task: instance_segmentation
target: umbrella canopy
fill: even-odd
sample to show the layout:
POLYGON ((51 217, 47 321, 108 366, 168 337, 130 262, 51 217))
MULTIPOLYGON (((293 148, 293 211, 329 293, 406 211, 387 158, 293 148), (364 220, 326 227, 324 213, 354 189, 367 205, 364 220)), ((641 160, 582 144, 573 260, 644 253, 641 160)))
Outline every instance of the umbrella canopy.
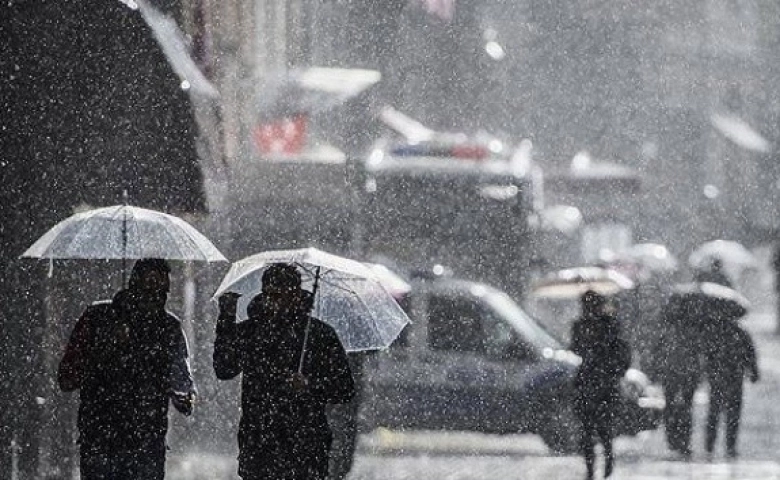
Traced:
POLYGON ((399 299, 410 293, 413 287, 400 275, 385 265, 377 263, 367 263, 366 264, 376 276, 379 282, 395 299, 399 299))
POLYGON ((629 278, 622 274, 613 270, 600 267, 576 267, 552 272, 535 283, 532 288, 532 294, 537 297, 556 298, 575 298, 580 296, 588 290, 592 290, 604 295, 612 295, 624 290, 633 288, 634 284, 629 278))
POLYGON ((75 214, 54 226, 23 253, 22 257, 57 259, 123 259, 160 258, 164 259, 214 262, 228 261, 209 240, 189 224, 180 218, 157 211, 124 205, 101 208, 75 214))
POLYGON ((694 321, 707 322, 723 320, 736 320, 747 314, 750 308, 750 303, 744 296, 734 289, 714 283, 707 282, 695 283, 676 284, 669 301, 672 311, 684 312, 682 316, 694 321))
POLYGON ((383 285, 379 276, 367 265, 357 261, 327 253, 314 248, 268 251, 245 258, 234 263, 214 294, 214 300, 227 291, 242 294, 238 304, 238 315, 242 320, 247 318, 246 307, 253 297, 262 291, 262 274, 269 265, 276 263, 287 263, 297 265, 302 273, 304 287, 312 287, 317 284, 313 315, 333 327, 347 351, 360 351, 381 349, 389 346, 410 320, 393 297, 383 285))
POLYGON ((748 268, 757 268, 758 262, 753 253, 741 244, 735 241, 719 239, 703 243, 692 252, 688 259, 691 267, 699 269, 705 269, 709 268, 714 260, 720 260, 726 269, 736 269, 740 270, 748 268))

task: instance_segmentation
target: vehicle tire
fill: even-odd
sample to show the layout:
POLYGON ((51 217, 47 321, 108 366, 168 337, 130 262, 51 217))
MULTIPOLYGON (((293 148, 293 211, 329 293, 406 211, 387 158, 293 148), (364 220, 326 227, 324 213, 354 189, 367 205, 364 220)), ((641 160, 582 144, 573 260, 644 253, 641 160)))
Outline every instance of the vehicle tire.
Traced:
POLYGON ((548 415, 544 425, 540 426, 538 433, 546 445, 553 453, 562 454, 577 454, 581 452, 582 429, 581 424, 577 418, 571 405, 565 405, 548 415))

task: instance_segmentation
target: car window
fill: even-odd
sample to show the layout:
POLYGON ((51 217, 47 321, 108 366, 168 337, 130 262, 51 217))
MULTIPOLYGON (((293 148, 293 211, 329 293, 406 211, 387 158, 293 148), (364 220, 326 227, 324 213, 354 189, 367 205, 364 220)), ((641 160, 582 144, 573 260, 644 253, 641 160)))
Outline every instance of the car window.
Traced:
POLYGON ((434 295, 429 298, 428 341, 429 347, 434 350, 445 350, 465 352, 480 352, 484 350, 484 335, 481 324, 479 306, 474 302, 468 299, 434 295))
POLYGON ((558 349, 562 348, 561 343, 555 339, 518 306, 516 302, 507 295, 502 292, 495 292, 485 296, 485 300, 494 311, 496 315, 501 317, 510 323, 527 344, 539 349, 547 348, 558 349))

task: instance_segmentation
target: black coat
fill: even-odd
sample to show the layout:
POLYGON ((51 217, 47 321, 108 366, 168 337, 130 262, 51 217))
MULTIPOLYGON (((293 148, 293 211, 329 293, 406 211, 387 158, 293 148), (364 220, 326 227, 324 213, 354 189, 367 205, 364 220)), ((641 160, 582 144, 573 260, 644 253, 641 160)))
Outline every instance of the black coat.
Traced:
POLYGON ((346 403, 354 396, 355 388, 346 354, 334 330, 326 324, 312 317, 301 315, 288 315, 283 318, 254 318, 237 324, 230 320, 218 322, 214 353, 214 367, 217 377, 224 380, 242 373, 242 412, 238 435, 239 449, 239 472, 242 476, 264 472, 299 470, 312 463, 317 463, 315 470, 327 469, 327 454, 332 438, 326 415, 326 405, 330 403, 346 403), (286 380, 297 371, 307 321, 310 325, 302 371, 309 383, 303 392, 294 392, 286 380))
POLYGON ((575 386, 577 397, 577 407, 581 414, 585 414, 594 407, 609 407, 617 401, 620 381, 631 364, 631 351, 627 342, 620 337, 616 318, 608 316, 586 316, 579 319, 573 324, 570 349, 582 359, 575 378, 575 386))
POLYGON ((749 334, 735 322, 720 322, 709 335, 706 352, 706 368, 708 380, 713 388, 740 387, 746 374, 757 379, 759 374, 755 347, 749 334))
POLYGON ((98 302, 88 307, 76 323, 59 368, 58 379, 61 388, 66 391, 80 389, 80 403, 78 421, 82 453, 93 451, 107 452, 137 449, 163 449, 167 430, 169 398, 173 390, 185 393, 195 393, 189 365, 187 344, 179 319, 163 309, 151 316, 145 316, 134 307, 127 291, 121 291, 109 302, 98 302))

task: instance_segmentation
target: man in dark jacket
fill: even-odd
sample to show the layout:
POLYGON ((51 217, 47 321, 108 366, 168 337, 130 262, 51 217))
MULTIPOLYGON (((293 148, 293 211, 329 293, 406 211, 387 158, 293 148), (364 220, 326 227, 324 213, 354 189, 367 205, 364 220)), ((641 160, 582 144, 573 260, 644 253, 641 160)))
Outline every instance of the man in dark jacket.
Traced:
POLYGON ((666 438, 669 448, 687 458, 692 454, 690 445, 693 425, 693 401, 695 393, 703 378, 704 345, 701 325, 708 320, 701 318, 707 307, 693 290, 681 290, 672 295, 660 313, 662 330, 657 343, 656 367, 664 392, 666 403, 664 417, 666 438))
POLYGON ((248 304, 248 321, 235 323, 237 295, 228 293, 219 298, 220 308, 214 352, 214 368, 218 378, 228 380, 242 372, 242 414, 238 434, 239 456, 239 475, 245 480, 324 480, 328 473, 328 455, 333 437, 326 416, 326 404, 348 402, 354 395, 355 388, 346 354, 335 332, 331 327, 309 315, 310 303, 304 300, 305 294, 301 287, 301 277, 295 266, 287 264, 273 264, 265 270, 262 280, 262 292, 248 304))
POLYGON ((605 477, 609 477, 613 471, 614 461, 612 442, 614 435, 614 425, 615 411, 618 407, 620 382, 631 363, 631 352, 628 343, 620 337, 619 325, 607 298, 593 291, 587 291, 582 297, 582 316, 572 326, 570 350, 582 359, 575 378, 575 411, 583 426, 583 453, 586 463, 588 480, 593 478, 595 467, 594 438, 598 438, 603 445, 605 460, 605 477))
POLYGON ((748 375, 751 382, 757 382, 759 378, 757 359, 754 346, 749 334, 734 321, 723 321, 714 326, 707 350, 706 370, 710 388, 710 397, 705 446, 708 454, 712 453, 717 435, 718 425, 722 413, 725 413, 726 432, 726 453, 729 458, 737 457, 737 439, 741 415, 744 377, 748 375))
POLYGON ((76 324, 59 367, 58 380, 62 391, 80 390, 80 403, 78 419, 81 479, 86 480, 159 480, 164 478, 169 397, 177 409, 186 415, 191 414, 195 392, 189 364, 187 343, 179 320, 165 309, 170 284, 168 263, 158 259, 145 259, 137 261, 132 271, 128 288, 117 293, 112 301, 96 303, 87 308, 76 324))

